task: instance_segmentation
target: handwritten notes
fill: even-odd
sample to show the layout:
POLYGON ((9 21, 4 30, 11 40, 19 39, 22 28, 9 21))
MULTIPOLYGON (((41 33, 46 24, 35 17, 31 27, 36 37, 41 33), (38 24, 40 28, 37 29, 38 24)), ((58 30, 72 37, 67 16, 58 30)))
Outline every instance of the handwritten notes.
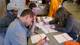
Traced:
POLYGON ((46 40, 50 40, 49 39, 45 34, 39 34, 31 36, 31 40, 33 44, 34 44, 40 41, 40 40, 45 38, 46 37, 47 37, 46 40))

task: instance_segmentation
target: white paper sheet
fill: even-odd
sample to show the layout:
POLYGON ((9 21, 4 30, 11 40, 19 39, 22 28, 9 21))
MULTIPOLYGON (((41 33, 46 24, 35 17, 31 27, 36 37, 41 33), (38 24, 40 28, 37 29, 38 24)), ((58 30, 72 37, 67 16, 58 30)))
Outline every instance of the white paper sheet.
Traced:
POLYGON ((62 43, 66 41, 73 40, 67 33, 62 33, 64 34, 54 35, 52 36, 60 43, 62 43))
POLYGON ((48 17, 44 16, 45 17, 37 17, 39 23, 40 21, 41 23, 41 19, 42 20, 47 23, 48 22, 54 19, 52 17, 48 17))
MULTIPOLYGON (((40 28, 45 34, 53 32, 59 32, 57 31, 53 29, 52 30, 50 26, 52 25, 47 25, 40 23, 36 23, 36 26, 40 28)), ((55 28, 55 27, 54 26, 54 28, 55 28)))
POLYGON ((65 36, 67 40, 74 40, 66 33, 61 34, 65 36))
POLYGON ((47 37, 46 39, 49 41, 49 39, 46 35, 44 34, 39 34, 31 36, 31 40, 33 44, 37 43, 38 42, 42 39, 45 39, 43 38, 47 37))
POLYGON ((46 22, 48 22, 54 19, 51 17, 47 17, 42 19, 46 22))
POLYGON ((36 23, 36 26, 41 29, 44 33, 48 33, 48 31, 46 30, 47 29, 42 26, 44 24, 40 23, 36 23))

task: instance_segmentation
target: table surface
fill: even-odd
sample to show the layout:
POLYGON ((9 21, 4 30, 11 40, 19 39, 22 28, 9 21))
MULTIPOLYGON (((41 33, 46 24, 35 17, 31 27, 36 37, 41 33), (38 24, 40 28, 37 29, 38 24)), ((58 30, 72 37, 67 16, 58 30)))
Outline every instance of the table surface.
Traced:
MULTIPOLYGON (((54 32, 46 34, 47 35, 49 39, 48 44, 51 45, 65 45, 62 43, 58 43, 57 40, 52 36, 55 35, 61 34, 61 32, 54 32)), ((43 33, 44 33, 41 29, 37 28, 36 27, 36 32, 40 34, 43 33)), ((30 38, 29 39, 28 45, 33 45, 30 38)))

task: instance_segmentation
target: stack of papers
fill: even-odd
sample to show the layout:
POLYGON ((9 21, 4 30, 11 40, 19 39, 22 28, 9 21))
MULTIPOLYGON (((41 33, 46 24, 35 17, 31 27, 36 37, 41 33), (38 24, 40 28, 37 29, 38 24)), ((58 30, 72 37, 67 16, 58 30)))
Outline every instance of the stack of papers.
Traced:
POLYGON ((48 38, 45 39, 49 41, 49 39, 45 34, 39 34, 31 36, 32 45, 33 44, 34 44, 38 42, 46 37, 48 38))
POLYGON ((45 34, 53 32, 59 32, 53 29, 51 29, 51 26, 54 28, 56 27, 53 25, 54 26, 50 25, 46 25, 41 23, 36 23, 36 26, 42 30, 45 34))
POLYGON ((48 22, 54 19, 51 17, 46 17, 42 19, 46 22, 48 22))
POLYGON ((54 19, 51 17, 37 17, 38 21, 40 22, 42 19, 44 22, 48 22, 54 19))
POLYGON ((67 33, 62 33, 64 34, 54 35, 52 36, 60 43, 62 43, 66 41, 73 40, 67 33))

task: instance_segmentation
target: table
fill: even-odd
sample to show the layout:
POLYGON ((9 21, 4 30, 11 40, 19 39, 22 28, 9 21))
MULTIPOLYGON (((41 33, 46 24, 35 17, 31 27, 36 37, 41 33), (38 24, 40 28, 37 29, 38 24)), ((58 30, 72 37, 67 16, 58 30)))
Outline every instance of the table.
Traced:
MULTIPOLYGON (((48 43, 50 44, 48 45, 54 45, 52 44, 57 45, 65 45, 63 43, 59 44, 55 38, 52 36, 55 35, 61 34, 61 32, 55 32, 53 33, 49 33, 45 35, 47 35, 49 39, 48 43)), ((44 33, 42 30, 36 27, 36 29, 37 33, 42 34, 40 33, 44 33)), ((32 45, 31 39, 29 37, 29 40, 28 45, 32 45)))
MULTIPOLYGON (((53 35, 59 35, 59 34, 62 34, 62 32, 50 32, 50 33, 44 33, 41 28, 39 28, 38 26, 36 26, 35 31, 39 34, 41 34, 44 33, 49 38, 48 44, 49 43, 49 45, 64 45, 64 43, 58 43, 57 40, 53 37, 53 35)), ((31 38, 29 38, 29 40, 28 40, 28 45, 33 45, 31 41, 31 38)), ((42 23, 41 23, 42 26, 41 27, 43 26, 44 27, 44 25, 42 25, 42 23)), ((37 23, 36 24, 37 24, 37 23)), ((39 24, 39 23, 38 24, 39 24)), ((40 25, 39 25, 40 26, 40 25)), ((35 45, 35 44, 34 45, 35 45)))

